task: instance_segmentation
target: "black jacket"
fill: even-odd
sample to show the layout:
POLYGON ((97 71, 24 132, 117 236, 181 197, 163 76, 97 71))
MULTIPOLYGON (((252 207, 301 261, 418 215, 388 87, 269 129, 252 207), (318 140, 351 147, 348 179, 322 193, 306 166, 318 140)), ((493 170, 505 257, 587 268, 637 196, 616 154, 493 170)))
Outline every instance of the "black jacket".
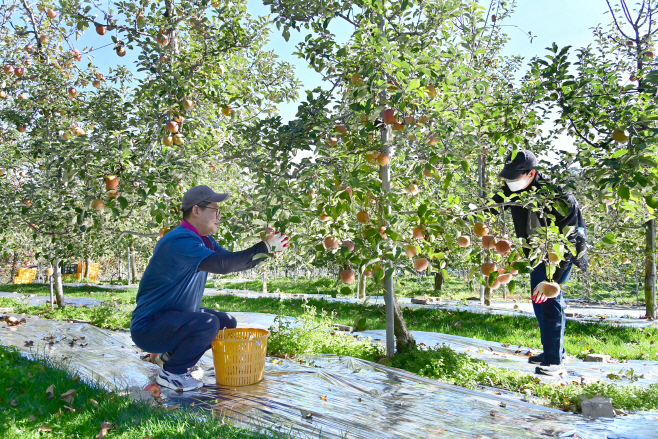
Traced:
MULTIPOLYGON (((537 172, 534 180, 528 188, 516 194, 536 188, 538 192, 554 191, 548 195, 553 197, 555 202, 562 201, 566 206, 567 214, 563 215, 554 207, 543 212, 555 216, 555 225, 562 231, 565 226, 574 226, 575 231, 566 238, 575 246, 577 254, 573 255, 570 251, 565 251, 565 260, 560 265, 553 278, 558 280, 570 262, 585 272, 587 268, 588 260, 586 253, 582 253, 581 257, 576 259, 577 255, 586 250, 587 229, 578 202, 573 194, 565 193, 562 187, 548 188, 548 182, 545 176, 537 172)), ((528 233, 531 210, 520 206, 505 206, 511 213, 517 238, 528 238, 528 233)), ((546 227, 546 216, 539 213, 538 218, 541 227, 546 227)), ((504 203, 504 198, 497 193, 493 198, 494 203, 504 203)), ((513 194, 505 183, 502 190, 505 196, 509 197, 513 194)), ((527 257, 529 253, 529 249, 523 249, 527 257)))

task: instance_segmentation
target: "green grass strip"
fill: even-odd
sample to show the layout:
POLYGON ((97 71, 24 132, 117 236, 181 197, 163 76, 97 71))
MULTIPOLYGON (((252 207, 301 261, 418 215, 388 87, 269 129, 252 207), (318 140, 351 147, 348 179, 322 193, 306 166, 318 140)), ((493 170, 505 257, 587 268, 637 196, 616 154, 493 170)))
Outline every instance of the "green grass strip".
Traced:
POLYGON ((0 388, 2 392, 0 399, 0 437, 6 439, 55 437, 80 438, 95 438, 101 429, 101 424, 105 422, 113 424, 107 438, 163 439, 167 438, 194 439, 273 438, 284 437, 271 432, 261 434, 234 427, 217 419, 201 420, 202 414, 185 409, 180 409, 170 412, 163 408, 154 408, 127 398, 107 393, 103 390, 87 385, 67 369, 46 360, 30 360, 20 355, 14 348, 0 346, 0 388), (67 403, 60 396, 70 390, 75 390, 72 401, 67 403), (54 396, 49 398, 46 391, 52 384, 54 396))

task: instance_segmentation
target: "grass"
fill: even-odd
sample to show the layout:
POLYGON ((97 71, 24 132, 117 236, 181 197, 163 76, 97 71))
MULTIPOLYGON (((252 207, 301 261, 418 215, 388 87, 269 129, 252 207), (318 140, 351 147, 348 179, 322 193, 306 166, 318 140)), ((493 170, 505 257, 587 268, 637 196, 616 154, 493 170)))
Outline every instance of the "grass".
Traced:
POLYGON ((600 395, 611 398, 614 407, 628 411, 658 411, 658 383, 645 388, 635 385, 617 385, 607 382, 598 382, 582 385, 576 382, 570 385, 550 384, 543 383, 536 377, 517 371, 492 366, 461 353, 457 353, 445 345, 438 345, 426 350, 415 348, 396 354, 389 364, 413 373, 468 388, 475 389, 478 385, 500 388, 538 398, 539 403, 566 411, 578 412, 581 408, 580 396, 592 397, 596 395, 600 395))
MULTIPOLYGON (((476 313, 420 308, 403 308, 403 315, 410 330, 435 332, 536 348, 542 347, 535 318, 520 316, 485 315, 476 313)), ((564 345, 569 355, 583 357, 589 353, 607 354, 619 359, 634 360, 658 360, 658 328, 653 327, 644 329, 621 327, 592 323, 585 324, 567 320, 564 345)), ((296 317, 302 316, 304 311, 300 301, 264 298, 247 300, 236 296, 203 297, 202 305, 230 312, 256 312, 280 314, 296 317)), ((366 316, 367 329, 385 329, 385 311, 383 306, 365 306, 356 304, 332 303, 322 300, 308 299, 308 304, 322 310, 335 314, 337 324, 352 325, 357 317, 366 316)))
POLYGON ((112 423, 108 438, 149 438, 212 439, 220 437, 225 439, 242 438, 263 438, 282 437, 273 432, 257 433, 237 428, 216 419, 202 420, 200 413, 182 409, 169 412, 164 409, 150 407, 140 402, 108 393, 103 390, 85 383, 68 370, 45 360, 29 360, 19 354, 15 349, 0 346, 0 387, 3 391, 0 400, 0 437, 8 439, 53 437, 92 438, 98 436, 103 422, 112 423), (73 402, 67 403, 59 396, 70 390, 76 390, 73 402), (54 385, 54 397, 49 398, 45 390, 54 385))
MULTIPOLYGON (((460 277, 453 275, 444 283, 441 291, 434 291, 434 276, 420 276, 416 279, 409 276, 401 277, 395 277, 395 290, 398 297, 420 297, 424 295, 460 300, 466 299, 470 297, 479 297, 479 286, 474 284, 470 285, 460 277)), ((293 294, 323 294, 335 296, 346 286, 335 279, 326 278, 308 279, 302 277, 298 279, 281 277, 276 279, 267 280, 268 293, 277 291, 293 294)), ((594 278, 591 283, 591 299, 626 304, 635 304, 636 300, 635 290, 636 286, 635 280, 628 278, 623 280, 617 279, 613 281, 600 278, 594 278)), ((506 293, 504 300, 502 288, 492 292, 492 301, 528 300, 530 296, 527 279, 520 278, 514 294, 506 293)), ((262 291, 262 280, 250 280, 246 282, 217 282, 209 283, 209 287, 258 291, 262 291)), ((580 273, 575 268, 571 281, 564 286, 566 298, 575 299, 582 299, 584 289, 580 273)), ((373 284, 369 278, 368 285, 368 294, 379 294, 373 284)), ((353 297, 356 293, 356 283, 348 286, 353 297)), ((640 303, 643 303, 643 293, 640 289, 640 303)))
MULTIPOLYGON (((291 294, 323 294, 335 297, 341 293, 341 289, 346 288, 350 290, 349 296, 355 297, 356 293, 356 283, 348 286, 336 280, 327 278, 307 279, 301 277, 297 280, 290 278, 279 278, 266 281, 268 292, 279 292, 291 294)), ((426 295, 437 296, 459 300, 474 296, 462 279, 452 278, 444 284, 444 291, 433 291, 433 277, 427 276, 420 276, 421 281, 420 286, 417 280, 409 277, 401 278, 395 277, 395 290, 399 297, 416 297, 426 295)), ((262 291, 262 280, 250 280, 246 282, 216 282, 211 285, 216 288, 262 291)), ((370 279, 367 285, 367 294, 380 295, 381 291, 379 293, 370 279)))
MULTIPOLYGON (((403 308, 403 315, 410 330, 436 332, 541 349, 541 344, 536 319, 520 316, 487 315, 464 312, 418 308, 411 309, 403 308)), ((658 360, 658 328, 653 327, 644 329, 567 321, 564 345, 568 354, 582 358, 589 353, 605 354, 621 360, 658 360)), ((88 297, 111 301, 109 306, 85 308, 71 306, 51 312, 49 306, 29 306, 11 299, 0 298, 0 307, 13 307, 16 313, 24 313, 62 320, 78 319, 88 321, 97 326, 110 329, 129 328, 131 311, 116 306, 134 304, 136 290, 107 290, 91 287, 66 287, 65 295, 88 297)), ((269 298, 245 299, 234 296, 203 297, 202 305, 230 312, 258 312, 299 317, 305 313, 299 300, 281 300, 269 298)), ((309 305, 334 314, 338 324, 353 325, 357 317, 366 317, 366 329, 385 329, 385 314, 383 306, 365 306, 357 304, 331 303, 323 300, 309 299, 309 305)), ((11 285, 22 294, 43 294, 38 285, 11 285)), ((331 281, 325 279, 314 284, 316 288, 331 281)), ((6 285, 0 285, 0 291, 5 290, 6 285)))
MULTIPOLYGON (((447 345, 439 345, 425 349, 415 347, 398 353, 385 364, 424 376, 471 389, 481 386, 500 388, 538 398, 540 404, 568 411, 580 411, 580 395, 591 397, 598 394, 611 398, 615 408, 631 411, 645 410, 650 411, 658 411, 658 384, 645 388, 634 385, 618 385, 600 382, 583 385, 573 384, 568 386, 542 383, 538 378, 521 372, 492 366, 462 353, 457 353, 447 345)), ((347 334, 339 332, 327 333, 326 328, 337 320, 326 311, 318 313, 315 307, 303 304, 300 319, 304 325, 293 328, 282 319, 271 330, 272 334, 268 343, 268 354, 292 358, 301 354, 341 354, 373 361, 383 358, 384 352, 382 346, 367 346, 370 341, 358 340, 347 334)))
MULTIPOLYGON (((647 388, 632 385, 620 386, 607 383, 597 383, 585 385, 558 386, 541 383, 533 376, 492 366, 463 354, 458 354, 446 346, 436 346, 425 350, 417 348, 398 353, 389 364, 421 375, 470 388, 482 385, 497 387, 534 396, 549 406, 575 411, 579 409, 579 396, 601 394, 612 398, 615 407, 627 410, 658 410, 658 385, 647 388)), ((229 311, 267 312, 301 318, 304 325, 293 327, 279 319, 268 344, 269 354, 292 358, 303 354, 339 354, 376 361, 384 356, 382 348, 340 332, 329 333, 325 330, 331 323, 352 324, 357 317, 366 316, 370 329, 384 329, 384 310, 382 306, 332 303, 322 300, 311 299, 306 302, 289 300, 265 299, 244 299, 233 296, 216 296, 203 298, 203 305, 229 311)), ((411 329, 440 332, 518 345, 539 346, 539 335, 533 318, 488 315, 428 309, 402 309, 411 329)), ((653 342, 658 336, 658 329, 616 328, 608 325, 568 322, 565 346, 569 354, 581 356, 588 352, 605 353, 621 359, 655 359, 658 349, 653 342)), ((61 319, 79 318, 93 321, 103 327, 129 327, 130 312, 117 310, 114 305, 95 308, 80 308, 70 307, 50 313, 47 306, 31 307, 10 299, 1 299, 0 306, 7 306, 10 301, 17 311, 61 319)), ((0 359, 0 368, 17 380, 4 388, 11 388, 20 383, 20 374, 12 373, 17 367, 0 359)), ((128 429, 128 417, 115 407, 114 418, 122 421, 128 429)), ((7 425, 17 425, 16 430, 22 430, 26 419, 12 419, 7 425)), ((125 294, 124 304, 134 300, 134 292, 112 292, 110 294, 125 294)), ((89 296, 108 293, 103 291, 78 291, 74 293, 89 296)), ((27 387, 24 394, 29 394, 29 398, 38 398, 33 394, 38 388, 27 387)), ((85 418, 87 423, 100 425, 100 418, 85 418)), ((39 405, 28 405, 31 408, 20 415, 29 416, 39 405)), ((175 422, 196 422, 190 418, 184 418, 175 422)), ((33 429, 41 418, 35 421, 28 418, 33 429)), ((8 401, 0 397, 0 406, 8 401)), ((30 368, 30 379, 35 376, 30 368)), ((165 428, 179 428, 171 425, 165 428)), ((220 437, 233 437, 228 434, 220 437)))

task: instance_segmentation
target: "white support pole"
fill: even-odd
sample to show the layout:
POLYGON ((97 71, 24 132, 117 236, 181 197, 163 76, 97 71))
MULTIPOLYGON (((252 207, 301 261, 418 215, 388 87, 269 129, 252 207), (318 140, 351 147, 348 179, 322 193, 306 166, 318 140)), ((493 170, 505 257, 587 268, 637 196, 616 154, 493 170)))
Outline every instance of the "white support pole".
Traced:
POLYGON ((52 275, 50 275, 49 277, 48 275, 49 281, 50 297, 51 311, 54 311, 54 305, 53 282, 52 275))
POLYGON ((131 286, 131 263, 130 246, 128 246, 127 249, 127 272, 126 270, 127 276, 127 285, 130 286, 131 286))
MULTIPOLYGON (((485 180, 484 171, 484 163, 483 156, 479 154, 478 159, 478 193, 481 200, 484 196, 484 183, 485 185, 484 178, 485 180)), ((485 287, 480 283, 480 305, 484 306, 485 302, 485 287)))

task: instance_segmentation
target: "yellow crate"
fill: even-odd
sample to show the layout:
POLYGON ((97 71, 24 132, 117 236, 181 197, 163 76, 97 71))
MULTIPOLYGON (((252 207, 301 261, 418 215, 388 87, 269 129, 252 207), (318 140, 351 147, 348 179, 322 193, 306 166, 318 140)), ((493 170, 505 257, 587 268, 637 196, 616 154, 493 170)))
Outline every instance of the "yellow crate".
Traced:
POLYGON ((216 379, 217 385, 236 387, 259 383, 263 379, 267 348, 267 340, 269 336, 269 331, 261 329, 249 328, 236 328, 234 329, 225 329, 219 332, 216 338, 212 343, 212 348, 216 379))

